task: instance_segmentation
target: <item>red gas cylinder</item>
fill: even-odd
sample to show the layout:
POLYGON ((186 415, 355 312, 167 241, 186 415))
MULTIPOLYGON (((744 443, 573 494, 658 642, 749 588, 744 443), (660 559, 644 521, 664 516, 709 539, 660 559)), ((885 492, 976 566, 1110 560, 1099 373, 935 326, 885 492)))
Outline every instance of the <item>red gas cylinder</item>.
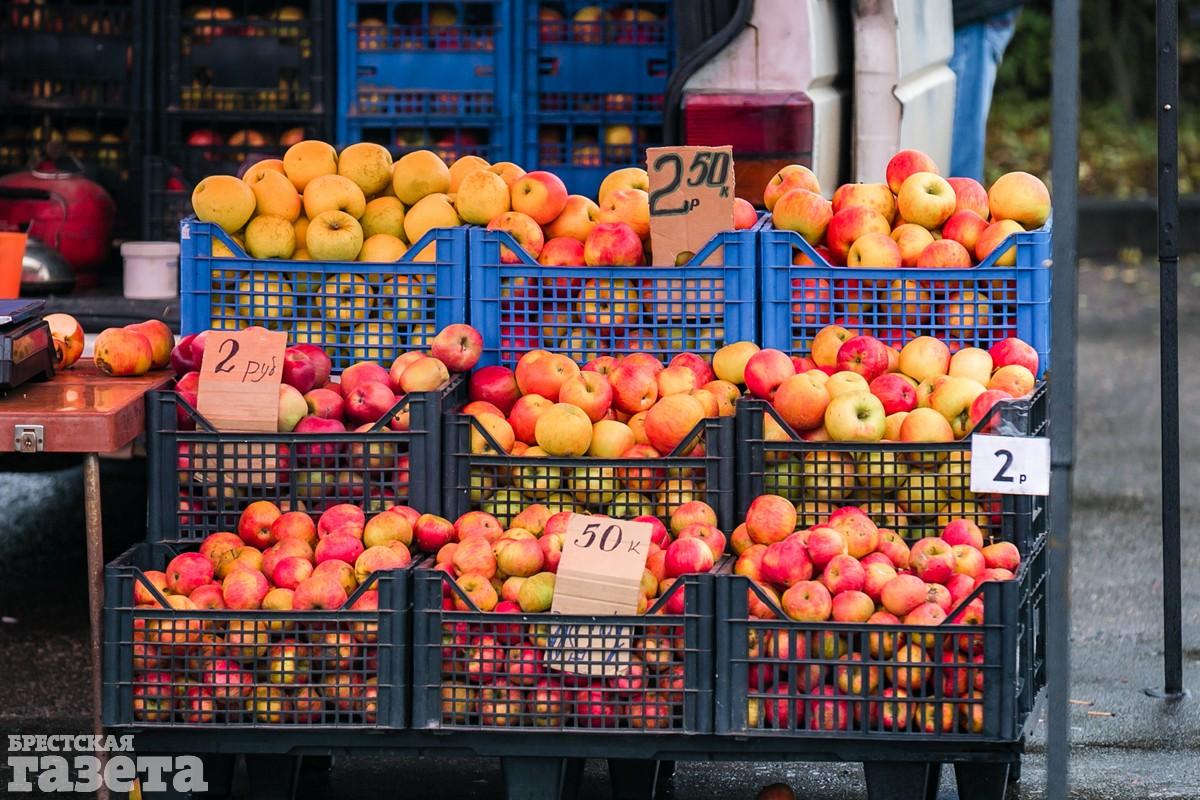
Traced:
POLYGON ((76 273, 78 287, 94 286, 98 280, 98 268, 110 257, 116 206, 110 195, 100 186, 77 172, 59 171, 44 171, 38 169, 0 177, 0 229, 21 229, 58 251, 76 273))

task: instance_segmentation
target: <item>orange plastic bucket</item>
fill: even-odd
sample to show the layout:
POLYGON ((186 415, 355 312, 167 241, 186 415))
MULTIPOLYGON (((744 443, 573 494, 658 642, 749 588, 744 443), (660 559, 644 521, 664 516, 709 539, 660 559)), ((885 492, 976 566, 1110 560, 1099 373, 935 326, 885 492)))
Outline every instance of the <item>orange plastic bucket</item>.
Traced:
POLYGON ((18 297, 22 273, 22 268, 26 245, 26 234, 19 232, 6 232, 0 231, 0 299, 13 299, 18 297))

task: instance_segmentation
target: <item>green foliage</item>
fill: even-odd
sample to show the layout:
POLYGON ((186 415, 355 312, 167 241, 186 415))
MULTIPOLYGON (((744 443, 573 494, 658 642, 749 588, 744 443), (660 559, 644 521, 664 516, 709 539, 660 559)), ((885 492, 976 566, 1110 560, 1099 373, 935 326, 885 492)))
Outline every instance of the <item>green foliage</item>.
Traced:
MULTIPOLYGON (((1155 0, 1084 0, 1081 43, 1080 192, 1085 195, 1126 197, 1149 196, 1156 191, 1157 137, 1155 125, 1155 0)), ((1022 9, 1016 33, 999 70, 988 130, 987 180, 1018 168, 1046 177, 1049 173, 1052 28, 1048 0, 1036 0, 1022 9)), ((1181 90, 1180 149, 1180 192, 1200 192, 1200 0, 1184 0, 1180 31, 1181 90)))

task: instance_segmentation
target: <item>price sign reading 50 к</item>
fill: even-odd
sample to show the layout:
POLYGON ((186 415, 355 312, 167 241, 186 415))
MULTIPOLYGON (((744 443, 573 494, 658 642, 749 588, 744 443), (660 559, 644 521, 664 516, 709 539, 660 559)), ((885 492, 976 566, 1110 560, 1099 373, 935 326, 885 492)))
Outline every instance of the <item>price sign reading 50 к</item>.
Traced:
POLYGON ((197 410, 219 430, 276 432, 278 424, 279 389, 287 338, 286 333, 269 331, 260 327, 253 327, 235 332, 213 332, 208 335, 201 366, 197 398, 197 410))
POLYGON ((1019 495, 1045 496, 1049 494, 1050 472, 1050 444, 1048 438, 974 434, 972 438, 970 488, 973 492, 1019 495))
POLYGON ((647 152, 647 170, 649 177, 649 208, 653 261, 656 266, 675 266, 688 260, 706 245, 715 234, 732 229, 735 185, 732 146, 717 147, 674 147, 650 148, 647 152))

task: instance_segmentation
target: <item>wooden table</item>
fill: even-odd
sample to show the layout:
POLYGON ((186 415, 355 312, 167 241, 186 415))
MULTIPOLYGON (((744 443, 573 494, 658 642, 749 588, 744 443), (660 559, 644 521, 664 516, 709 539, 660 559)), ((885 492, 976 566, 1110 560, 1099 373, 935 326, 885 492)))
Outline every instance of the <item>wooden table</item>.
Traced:
POLYGON ((104 375, 89 361, 82 361, 49 381, 29 383, 12 390, 0 391, 0 454, 19 453, 31 459, 48 454, 82 454, 83 464, 92 677, 93 733, 102 734, 101 715, 102 691, 103 534, 102 530, 99 455, 123 449, 143 432, 145 423, 145 393, 166 386, 172 377, 169 370, 155 371, 139 377, 115 378, 104 375))

